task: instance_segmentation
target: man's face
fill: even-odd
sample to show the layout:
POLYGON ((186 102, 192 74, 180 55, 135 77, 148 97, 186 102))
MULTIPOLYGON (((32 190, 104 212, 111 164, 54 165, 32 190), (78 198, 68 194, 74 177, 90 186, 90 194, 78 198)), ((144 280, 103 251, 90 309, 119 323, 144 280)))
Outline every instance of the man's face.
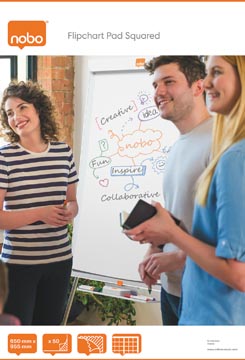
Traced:
POLYGON ((174 63, 159 66, 155 71, 153 77, 153 86, 155 90, 154 95, 154 100, 162 118, 173 121, 173 123, 178 122, 178 120, 182 120, 189 115, 192 110, 194 106, 194 98, 192 86, 190 87, 185 76, 179 69, 178 64, 174 63))

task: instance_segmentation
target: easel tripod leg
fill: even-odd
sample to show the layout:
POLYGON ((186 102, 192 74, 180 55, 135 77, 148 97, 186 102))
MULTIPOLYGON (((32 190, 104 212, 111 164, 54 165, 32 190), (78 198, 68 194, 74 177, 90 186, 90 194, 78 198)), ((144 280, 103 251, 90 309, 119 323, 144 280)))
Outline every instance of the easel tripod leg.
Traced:
POLYGON ((76 290, 78 285, 79 277, 74 277, 74 278, 70 294, 68 300, 64 315, 61 325, 66 325, 67 323, 68 318, 70 313, 71 308, 74 298, 76 290))

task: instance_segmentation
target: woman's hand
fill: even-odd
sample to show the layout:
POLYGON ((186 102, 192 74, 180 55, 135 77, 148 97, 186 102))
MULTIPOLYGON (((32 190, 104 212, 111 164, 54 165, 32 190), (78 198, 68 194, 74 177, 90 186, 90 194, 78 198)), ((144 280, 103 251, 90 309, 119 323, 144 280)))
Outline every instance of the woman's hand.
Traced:
POLYGON ((51 206, 47 206, 39 208, 40 214, 40 220, 49 225, 54 226, 62 226, 66 225, 70 222, 71 218, 71 213, 68 208, 63 206, 64 205, 49 205, 51 206))

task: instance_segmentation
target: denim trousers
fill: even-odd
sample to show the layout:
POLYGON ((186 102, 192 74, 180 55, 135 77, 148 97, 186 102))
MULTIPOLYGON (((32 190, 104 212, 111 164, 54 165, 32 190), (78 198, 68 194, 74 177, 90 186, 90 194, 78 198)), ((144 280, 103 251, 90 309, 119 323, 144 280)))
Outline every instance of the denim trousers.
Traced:
POLYGON ((162 288, 161 289, 161 307, 162 319, 163 325, 178 325, 179 315, 179 311, 180 297, 175 296, 168 293, 162 288))

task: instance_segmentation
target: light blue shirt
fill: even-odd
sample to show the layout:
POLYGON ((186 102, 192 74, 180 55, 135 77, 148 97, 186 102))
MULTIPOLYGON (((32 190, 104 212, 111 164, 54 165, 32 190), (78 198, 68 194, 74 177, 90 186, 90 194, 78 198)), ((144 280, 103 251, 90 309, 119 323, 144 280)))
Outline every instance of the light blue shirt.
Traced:
MULTIPOLYGON (((202 207, 196 204, 194 210, 192 234, 195 237, 206 243, 215 247, 215 253, 217 257, 229 259, 235 259, 241 262, 245 262, 245 139, 231 146, 222 156, 216 168, 210 187, 206 206, 202 207)), ((182 282, 182 300, 181 313, 179 325, 245 325, 245 293, 235 290, 203 270, 192 260, 188 256, 182 282)))

